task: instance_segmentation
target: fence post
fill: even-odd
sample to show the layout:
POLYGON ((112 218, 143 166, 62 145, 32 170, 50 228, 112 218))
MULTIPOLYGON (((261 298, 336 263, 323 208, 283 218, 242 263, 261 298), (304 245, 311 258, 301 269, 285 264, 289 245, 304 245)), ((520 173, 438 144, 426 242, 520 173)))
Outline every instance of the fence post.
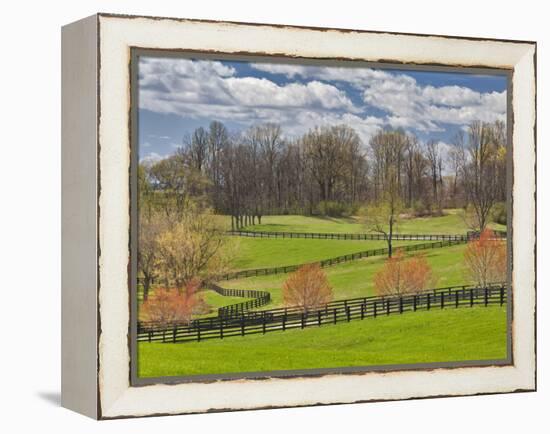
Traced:
POLYGON ((399 300, 399 311, 401 315, 403 312, 403 297, 401 296, 399 300))
POLYGON ((363 304, 365 303, 361 304, 361 320, 365 319, 364 318, 365 304, 363 304))
POLYGON ((500 288, 500 306, 502 306, 504 302, 504 288, 502 285, 500 288))
POLYGON ((335 325, 337 322, 337 312, 336 308, 334 308, 333 313, 333 319, 335 325))
POLYGON ((444 307, 444 292, 441 292, 440 295, 440 301, 441 309, 445 308, 444 307))
POLYGON ((164 329, 162 332, 162 337, 163 335, 162 339, 163 343, 166 342, 165 337, 166 330, 164 329))
POLYGON ((197 341, 200 342, 201 338, 201 333, 200 322, 197 327, 197 341))
POLYGON ((430 298, 430 294, 427 294, 427 310, 430 310, 430 306, 431 308, 430 303, 431 305, 430 300, 431 302, 430 298))
POLYGON ((351 319, 350 314, 350 307, 348 306, 346 306, 346 310, 347 320, 349 323, 351 319))
POLYGON ((473 290, 473 288, 470 288, 470 307, 473 307, 474 303, 473 290))
POLYGON ((415 295, 417 294, 413 295, 413 311, 415 311, 416 313, 417 307, 417 295, 415 295))
POLYGON ((266 332, 266 320, 265 313, 262 318, 262 329, 264 335, 266 332))
POLYGON ((152 338, 152 331, 149 331, 148 334, 148 339, 149 343, 151 342, 152 338))
POLYGON ((304 318, 304 312, 302 312, 301 317, 301 328, 303 329, 305 327, 304 318))
POLYGON ((373 315, 375 319, 377 316, 377 303, 375 300, 374 304, 373 315))
POLYGON ((455 308, 458 308, 459 306, 459 293, 457 290, 455 293, 455 308))
POLYGON ((484 289, 484 304, 486 308, 488 304, 488 289, 486 286, 484 289))
POLYGON ((390 315, 390 302, 389 298, 386 302, 386 314, 389 315, 390 315))
POLYGON ((321 326, 321 311, 319 311, 317 312, 318 316, 318 326, 321 326))

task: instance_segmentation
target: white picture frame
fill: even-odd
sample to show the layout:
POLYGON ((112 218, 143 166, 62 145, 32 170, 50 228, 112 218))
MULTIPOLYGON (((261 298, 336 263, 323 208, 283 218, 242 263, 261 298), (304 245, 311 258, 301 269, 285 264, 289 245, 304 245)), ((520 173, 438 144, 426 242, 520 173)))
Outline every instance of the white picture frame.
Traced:
POLYGON ((93 418, 100 419, 343 403, 530 391, 536 390, 536 352, 535 329, 536 299, 535 259, 536 233, 536 142, 536 43, 527 41, 513 41, 283 26, 98 14, 63 27, 62 44, 63 64, 62 135, 63 157, 62 324, 62 405, 93 418), (131 379, 129 261, 131 192, 129 178, 131 159, 130 147, 131 53, 133 48, 173 51, 253 55, 332 60, 342 59, 422 66, 443 66, 505 69, 511 71, 512 143, 512 283, 511 359, 509 364, 498 366, 471 366, 360 372, 262 379, 246 378, 167 384, 133 385, 131 379))

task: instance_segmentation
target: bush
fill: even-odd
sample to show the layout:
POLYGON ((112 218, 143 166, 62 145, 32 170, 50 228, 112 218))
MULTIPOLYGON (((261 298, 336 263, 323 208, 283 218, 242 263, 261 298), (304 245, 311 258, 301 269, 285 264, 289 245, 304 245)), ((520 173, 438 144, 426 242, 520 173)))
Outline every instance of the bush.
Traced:
POLYGON ((333 295, 332 290, 325 272, 323 271, 318 263, 308 264, 302 266, 288 277, 283 285, 283 301, 286 306, 296 306, 300 307, 305 311, 323 306, 332 300, 333 295))
POLYGON ((507 273, 507 255, 506 242, 501 240, 495 239, 494 234, 490 229, 485 229, 479 236, 479 237, 468 242, 464 255, 465 262, 468 268, 469 277, 483 288, 492 283, 505 281, 507 273))
POLYGON ((412 205, 412 211, 414 216, 417 217, 422 217, 430 215, 430 208, 425 205, 424 201, 420 200, 415 200, 412 205))
POLYGON ((319 215, 333 217, 347 217, 353 215, 358 210, 357 206, 353 206, 343 203, 335 201, 322 201, 317 205, 316 212, 319 215))
POLYGON ((493 206, 493 208, 491 212, 491 218, 493 222, 503 225, 507 225, 507 208, 505 203, 503 202, 499 202, 493 206))
POLYGON ((413 202, 411 212, 412 216, 417 217, 430 217, 428 216, 434 217, 443 216, 444 214, 443 210, 437 207, 432 207, 431 204, 426 204, 422 199, 418 199, 413 202))
POLYGON ((387 259, 383 267, 374 275, 374 284, 377 294, 382 296, 412 294, 428 289, 431 285, 435 284, 435 278, 430 265, 422 254, 406 258, 401 249, 397 249, 393 257, 387 259))

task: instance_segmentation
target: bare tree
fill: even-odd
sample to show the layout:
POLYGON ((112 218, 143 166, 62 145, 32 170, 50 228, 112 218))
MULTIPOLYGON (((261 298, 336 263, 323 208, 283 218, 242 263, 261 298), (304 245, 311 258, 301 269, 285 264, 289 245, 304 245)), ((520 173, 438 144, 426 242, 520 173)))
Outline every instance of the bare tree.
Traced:
POLYGON ((388 251, 388 257, 392 258, 393 238, 394 232, 398 224, 399 217, 403 207, 401 198, 399 194, 397 182, 397 177, 394 168, 388 170, 388 177, 385 186, 385 190, 380 197, 378 201, 368 206, 366 209, 364 218, 366 227, 369 231, 382 234, 387 243, 388 251))
POLYGON ((497 199, 498 191, 497 165, 498 159, 498 149, 493 132, 493 125, 476 121, 469 126, 468 138, 468 142, 464 158, 461 164, 462 176, 465 193, 468 201, 471 205, 473 212, 474 219, 472 229, 482 231, 486 227, 489 220, 491 210, 497 199))
POLYGON ((457 206, 458 197, 459 193, 459 180, 461 169, 462 162, 465 161, 464 150, 464 135, 462 131, 461 131, 455 135, 453 142, 453 146, 449 154, 450 164, 452 172, 452 181, 451 194, 452 202, 453 206, 457 206))
POLYGON ((429 140, 426 146, 426 156, 429 163, 431 179, 432 191, 432 203, 441 208, 441 192, 438 191, 438 188, 442 182, 442 177, 441 173, 442 169, 442 158, 440 149, 439 142, 434 140, 429 140))
POLYGON ((191 165, 199 172, 203 172, 206 168, 207 161, 208 157, 209 136, 207 132, 203 127, 199 127, 194 131, 190 140, 186 145, 191 161, 191 165))
POLYGON ((146 212, 141 212, 139 219, 138 259, 139 274, 141 274, 143 286, 143 301, 147 300, 151 287, 155 279, 159 277, 161 260, 159 249, 159 238, 164 228, 164 220, 162 216, 157 214, 150 214, 146 212))

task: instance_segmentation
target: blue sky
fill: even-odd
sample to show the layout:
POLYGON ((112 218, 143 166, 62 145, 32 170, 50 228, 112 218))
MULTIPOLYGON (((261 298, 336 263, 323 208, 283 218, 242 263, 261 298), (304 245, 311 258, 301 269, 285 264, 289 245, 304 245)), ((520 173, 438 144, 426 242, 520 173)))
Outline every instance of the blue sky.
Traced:
POLYGON ((486 75, 462 73, 415 71, 403 69, 382 69, 351 66, 318 66, 297 64, 204 60, 180 58, 141 57, 139 64, 139 103, 138 122, 140 159, 157 159, 170 154, 199 126, 207 127, 212 120, 221 121, 233 132, 243 131, 253 125, 266 122, 280 123, 286 136, 290 139, 297 137, 316 126, 341 124, 345 123, 356 130, 365 146, 373 134, 384 128, 400 128, 417 135, 422 143, 432 138, 449 147, 455 135, 474 120, 489 121, 506 120, 506 99, 507 79, 505 75, 486 75))

